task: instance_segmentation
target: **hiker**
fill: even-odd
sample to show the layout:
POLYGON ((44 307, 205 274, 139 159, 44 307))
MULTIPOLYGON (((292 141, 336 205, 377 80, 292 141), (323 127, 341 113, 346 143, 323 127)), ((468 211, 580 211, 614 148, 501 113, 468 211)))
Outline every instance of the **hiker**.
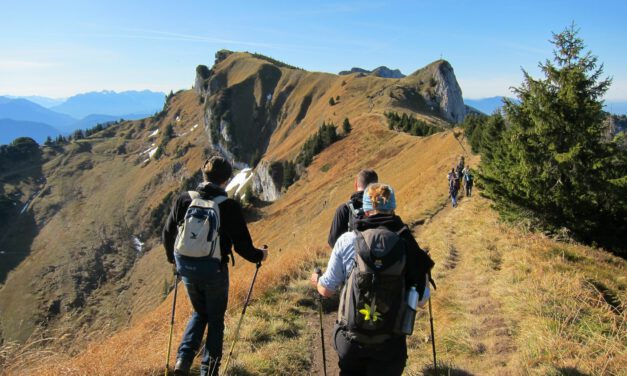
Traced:
POLYGON ((461 155, 459 160, 456 170, 458 176, 461 176, 465 166, 465 159, 463 155, 461 155))
POLYGON ((465 191, 467 197, 471 197, 472 190, 473 186, 473 176, 469 166, 468 166, 464 168, 463 172, 463 176, 465 191))
POLYGON ((254 247, 239 204, 234 200, 228 198, 225 188, 232 174, 232 167, 223 157, 213 157, 205 162, 202 172, 204 182, 199 185, 196 191, 182 192, 175 200, 165 225, 162 236, 168 262, 175 264, 177 273, 181 276, 193 308, 193 312, 185 330, 177 355, 174 372, 175 375, 187 375, 197 352, 201 346, 205 328, 208 327, 205 346, 201 362, 201 376, 217 375, 221 362, 224 330, 224 319, 228 298, 228 260, 233 257, 232 248, 247 261, 257 264, 267 258, 267 250, 254 247), (181 236, 188 230, 205 207, 211 204, 216 204, 218 210, 213 211, 213 217, 208 213, 205 221, 195 221, 206 229, 212 222, 218 229, 216 236, 210 236, 212 230, 195 229, 196 233, 190 231, 190 240, 181 236), (192 244, 199 238, 204 239, 203 245, 212 244, 210 253, 205 256, 197 257, 192 244), (219 211, 219 216, 214 215, 219 211))
MULTIPOLYGON (((406 364, 407 354, 406 336, 402 334, 401 319, 407 312, 407 291, 418 293, 418 306, 422 306, 429 298, 428 275, 434 264, 430 257, 418 246, 409 229, 395 213, 396 203, 393 189, 388 185, 376 183, 368 186, 363 193, 363 206, 365 217, 356 221, 356 230, 344 233, 336 242, 324 274, 318 280, 318 274, 312 273, 310 281, 321 296, 330 297, 342 286, 337 322, 332 337, 339 359, 340 375, 401 375, 406 364)), ((411 323, 413 331, 413 316, 411 323)))
POLYGON ((374 170, 368 169, 363 169, 356 175, 354 183, 355 192, 351 196, 349 201, 340 205, 336 210, 329 234, 328 239, 329 246, 333 248, 338 238, 347 231, 352 231, 354 227, 354 223, 356 219, 363 217, 362 202, 363 190, 370 184, 378 182, 378 175, 374 170))
POLYGON ((451 198, 453 207, 457 207, 457 196, 459 189, 459 180, 456 173, 454 167, 449 174, 449 194, 451 198))

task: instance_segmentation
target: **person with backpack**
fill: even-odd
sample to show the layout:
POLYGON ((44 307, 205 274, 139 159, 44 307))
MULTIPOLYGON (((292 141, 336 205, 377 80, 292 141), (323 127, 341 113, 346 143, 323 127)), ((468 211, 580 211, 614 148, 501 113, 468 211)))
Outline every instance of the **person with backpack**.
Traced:
POLYGON ((363 206, 365 217, 356 221, 356 230, 342 234, 335 244, 325 272, 319 279, 316 273, 312 274, 310 281, 321 296, 330 297, 343 285, 340 295, 338 318, 332 339, 339 358, 340 375, 401 375, 406 365, 407 354, 406 335, 411 334, 416 307, 421 306, 427 301, 430 294, 428 285, 430 271, 434 263, 425 251, 420 248, 409 229, 394 212, 396 205, 394 191, 389 185, 376 183, 368 186, 363 193, 363 206), (411 328, 407 328, 405 323, 410 324, 411 328))
POLYGON ((267 250, 254 248, 240 205, 234 200, 228 198, 225 188, 232 174, 232 167, 223 157, 213 157, 206 161, 202 169, 203 181, 195 191, 182 192, 175 200, 162 233, 162 239, 168 261, 176 266, 176 270, 185 285, 193 310, 178 349, 174 375, 188 375, 197 351, 200 349, 205 329, 208 327, 204 351, 201 362, 201 376, 217 375, 221 363, 224 331, 224 318, 227 306, 229 281, 228 274, 228 260, 233 257, 232 248, 248 262, 259 263, 267 258, 267 250))
POLYGON ((468 165, 463 171, 463 176, 464 184, 466 195, 467 197, 471 197, 473 185, 473 175, 468 165))
POLYGON ((449 194, 451 198, 453 208, 457 207, 457 197, 459 190, 459 180, 460 180, 457 176, 455 170, 450 173, 453 174, 453 178, 449 180, 449 194))
POLYGON ((368 169, 364 169, 359 172, 355 178, 354 186, 355 192, 351 196, 348 202, 342 204, 336 209, 333 221, 329 232, 328 241, 329 246, 333 248, 338 238, 347 231, 352 231, 354 227, 354 222, 358 219, 363 218, 364 214, 362 207, 362 198, 364 189, 370 184, 378 182, 378 175, 374 170, 368 169))

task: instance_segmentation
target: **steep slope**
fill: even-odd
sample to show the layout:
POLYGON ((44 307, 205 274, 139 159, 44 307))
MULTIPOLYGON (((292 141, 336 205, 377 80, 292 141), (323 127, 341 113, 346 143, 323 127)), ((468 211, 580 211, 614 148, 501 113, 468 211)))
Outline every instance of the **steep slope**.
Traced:
POLYGON ((323 122, 340 125, 345 118, 352 119, 368 113, 382 113, 386 111, 410 112, 429 123, 446 128, 452 123, 463 121, 465 110, 460 90, 451 67, 446 61, 437 61, 401 80, 358 75, 342 76, 323 73, 309 72, 280 65, 251 54, 221 51, 212 70, 202 66, 197 70, 196 89, 205 102, 205 123, 212 145, 221 150, 240 166, 258 164, 256 178, 273 175, 279 179, 266 179, 257 183, 257 194, 264 200, 272 201, 280 196, 282 170, 269 172, 271 166, 277 166, 276 162, 294 159, 305 139, 315 132, 323 122))
MULTIPOLYGON (((168 194, 180 188, 184 180, 192 177, 200 167, 208 146, 202 128, 202 116, 196 95, 191 91, 171 99, 166 110, 158 117, 115 125, 87 139, 75 141, 67 145, 56 145, 56 156, 46 159, 40 166, 39 185, 36 196, 22 190, 22 197, 30 196, 29 204, 22 213, 34 224, 25 248, 15 248, 15 242, 23 237, 20 231, 24 226, 15 226, 0 239, 0 247, 8 253, 20 251, 28 257, 6 277, 0 292, 1 331, 4 340, 23 342, 40 328, 83 335, 101 328, 113 328, 131 321, 135 312, 152 307, 162 299, 163 286, 168 274, 152 273, 156 270, 167 270, 166 264, 144 270, 144 253, 158 241, 158 234, 163 215, 170 203, 168 194), (168 141, 162 135, 169 124, 177 136, 168 141), (164 157, 155 161, 158 148, 164 157), (138 246, 138 241, 146 243, 141 250, 138 246)), ((30 174, 2 181, 2 189, 8 192, 31 179, 30 174)))
MULTIPOLYGON (((387 111, 409 112, 443 129, 449 129, 445 108, 422 97, 419 82, 371 77, 348 77, 303 71, 258 55, 222 51, 211 71, 200 69, 196 90, 177 93, 170 98, 164 111, 148 119, 117 124, 85 139, 57 146, 58 154, 43 163, 41 169, 45 182, 26 210, 35 225, 25 260, 10 273, 0 291, 1 335, 5 341, 32 342, 43 336, 49 339, 37 343, 61 346, 65 352, 77 351, 89 338, 101 336, 128 325, 161 302, 172 280, 159 243, 158 232, 175 192, 194 187, 200 165, 210 153, 217 151, 232 157, 238 167, 257 160, 255 175, 260 176, 274 162, 296 158, 305 141, 326 121, 339 125, 347 117, 353 125, 353 131, 325 150, 288 190, 278 191, 286 197, 252 214, 250 218, 264 218, 250 225, 254 235, 278 252, 268 269, 276 271, 259 280, 261 291, 280 281, 313 253, 322 252, 328 219, 336 205, 348 198, 354 174, 362 167, 375 167, 395 185, 400 197, 411 197, 400 213, 415 221, 439 205, 445 198, 445 182, 439 187, 429 186, 429 182, 440 176, 463 151, 453 132, 443 132, 424 139, 389 131, 383 113, 387 111), (285 227, 285 213, 297 219, 285 227), (337 98, 335 106, 330 104, 329 98, 337 98), (416 169, 416 174, 398 173, 416 169)), ((243 283, 236 272, 233 282, 236 301, 243 283)), ((265 194, 270 187, 265 182, 258 193, 265 194)), ((249 271, 248 266, 238 265, 236 270, 249 271)), ((444 63, 434 63, 433 73, 444 63)))
MULTIPOLYGON (((398 213, 409 222, 420 222, 439 209, 446 198, 445 172, 463 150, 452 132, 443 133, 424 138, 388 131, 383 115, 371 114, 355 119, 353 132, 347 137, 333 145, 320 154, 309 168, 307 176, 292 186, 280 200, 260 210, 261 219, 250 224, 251 232, 257 244, 268 244, 272 255, 260 272, 255 289, 255 296, 285 283, 288 276, 302 274, 302 268, 320 256, 328 253, 326 242, 328 227, 336 207, 347 199, 351 192, 353 175, 362 168, 373 167, 378 171, 382 180, 389 182, 396 188, 398 199, 402 204, 398 213), (345 155, 356 155, 358 151, 365 158, 344 158, 345 155)), ((60 366, 78 373, 93 374, 150 374, 159 370, 167 340, 167 317, 171 302, 169 298, 156 310, 106 343, 92 347, 78 358, 60 366), (123 356, 110 350, 115 348, 126 348, 123 356), (115 370, 125 363, 124 371, 115 370)), ((239 258, 231 275, 231 308, 234 313, 228 324, 233 325, 237 318, 235 313, 243 300, 254 267, 239 258)), ((179 341, 189 309, 187 298, 181 298, 177 312, 175 341, 179 341)), ((41 372, 57 373, 60 369, 50 368, 41 372)))

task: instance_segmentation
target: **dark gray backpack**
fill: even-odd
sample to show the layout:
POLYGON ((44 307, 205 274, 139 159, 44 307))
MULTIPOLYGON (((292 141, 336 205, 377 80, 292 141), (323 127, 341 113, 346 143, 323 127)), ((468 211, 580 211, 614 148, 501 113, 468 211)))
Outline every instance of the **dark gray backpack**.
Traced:
MULTIPOLYGON (((401 335, 400 328, 405 305, 406 291, 405 283, 406 265, 406 248, 404 240, 396 233, 384 228, 368 229, 362 232, 356 231, 354 265, 341 292, 338 314, 338 323, 351 339, 359 343, 370 344, 382 343, 393 336, 401 335)), ((406 230, 405 226, 401 232, 406 230)))
POLYGON ((356 222, 361 219, 365 218, 365 213, 363 209, 364 208, 360 208, 356 209, 352 200, 350 200, 345 204, 348 208, 349 212, 348 225, 348 232, 352 231, 356 229, 356 222))

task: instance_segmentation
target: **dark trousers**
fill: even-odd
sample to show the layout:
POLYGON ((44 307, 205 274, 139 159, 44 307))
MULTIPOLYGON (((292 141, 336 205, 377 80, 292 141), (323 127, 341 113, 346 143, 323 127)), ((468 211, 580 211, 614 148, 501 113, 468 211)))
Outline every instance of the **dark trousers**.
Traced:
POLYGON ((470 197, 472 192, 473 183, 470 183, 466 182, 465 186, 466 192, 466 196, 470 197))
POLYGON ((223 270, 206 276, 202 279, 197 279, 184 276, 182 278, 194 310, 185 330, 178 352, 177 357, 192 361, 201 346, 205 328, 208 328, 206 338, 205 349, 202 355, 201 367, 210 375, 217 375, 222 355, 224 332, 224 318, 228 300, 228 290, 229 286, 228 275, 228 270, 225 266, 223 270))
POLYGON ((407 358, 406 336, 393 338, 381 344, 373 345, 364 345, 352 342, 347 338, 344 332, 336 327, 334 334, 334 346, 338 354, 339 360, 340 376, 401 376, 405 367, 407 358))

